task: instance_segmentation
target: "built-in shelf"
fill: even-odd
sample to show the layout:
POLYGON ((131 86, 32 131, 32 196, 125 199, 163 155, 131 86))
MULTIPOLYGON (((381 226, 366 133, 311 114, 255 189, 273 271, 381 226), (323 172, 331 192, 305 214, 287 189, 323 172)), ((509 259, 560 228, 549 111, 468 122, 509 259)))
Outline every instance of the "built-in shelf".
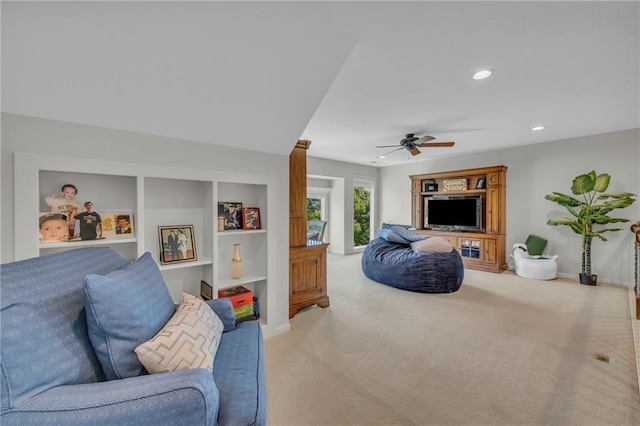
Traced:
POLYGON ((210 265, 214 262, 210 259, 202 259, 200 260, 184 262, 179 262, 171 264, 163 265, 159 266, 160 271, 165 271, 179 269, 195 267, 207 265, 210 265))
POLYGON ((218 231, 218 236, 223 238, 225 237, 229 237, 241 235, 255 234, 266 233, 266 229, 261 229, 259 230, 232 230, 218 231))
POLYGON ((486 193, 486 189, 468 189, 470 190, 454 191, 433 191, 423 192, 420 194, 424 196, 445 195, 481 195, 486 193))
POLYGON ((232 278, 224 279, 220 279, 218 282, 218 290, 220 290, 232 287, 250 284, 266 280, 268 278, 265 276, 259 276, 253 275, 255 276, 246 276, 239 279, 230 279, 232 278))
POLYGON ((120 244, 133 243, 137 243, 137 238, 109 238, 105 239, 86 240, 72 241, 63 242, 55 243, 40 243, 39 246, 40 249, 54 248, 74 248, 86 246, 107 245, 120 244))
POLYGON ((89 246, 108 246, 131 262, 148 251, 157 263, 174 302, 179 300, 183 292, 199 295, 202 280, 213 287, 213 298, 217 297, 218 290, 239 285, 249 286, 259 300, 263 333, 268 336, 289 328, 274 324, 277 292, 274 287, 278 281, 273 261, 276 251, 276 243, 266 229, 275 228, 275 176, 175 167, 161 167, 151 164, 137 164, 125 162, 84 159, 78 161, 62 156, 45 156, 27 153, 14 153, 15 187, 14 234, 21 237, 14 240, 14 258, 18 260, 89 246), (80 204, 91 199, 98 213, 110 211, 126 211, 132 214, 135 234, 128 238, 112 238, 54 243, 39 243, 38 215, 49 208, 44 201, 44 196, 59 192, 62 184, 77 184, 80 204), (160 249, 166 242, 159 242, 158 229, 162 226, 184 226, 193 226, 195 260, 162 265, 160 249), (262 229, 217 231, 218 204, 229 200, 260 209, 262 229), (240 244, 246 277, 238 280, 230 279, 230 264, 233 244, 240 244))

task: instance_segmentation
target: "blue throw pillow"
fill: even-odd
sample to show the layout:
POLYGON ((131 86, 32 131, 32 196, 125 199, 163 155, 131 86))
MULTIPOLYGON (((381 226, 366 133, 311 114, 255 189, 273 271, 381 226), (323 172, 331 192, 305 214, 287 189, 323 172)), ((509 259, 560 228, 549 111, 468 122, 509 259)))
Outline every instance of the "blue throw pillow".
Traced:
POLYGON ((398 226, 408 229, 412 227, 411 225, 397 224, 382 223, 381 229, 390 229, 395 226, 398 226))
POLYGON ((139 375, 143 368, 134 350, 137 346, 150 339, 163 327, 175 312, 175 307, 157 264, 148 252, 122 270, 117 270, 105 275, 90 274, 85 277, 85 298, 87 322, 90 340, 103 369, 107 380, 120 379, 139 375))
POLYGON ((410 242, 425 240, 428 236, 419 234, 412 230, 409 230, 403 226, 392 226, 390 229, 394 232, 410 242))
POLYGON ((381 238, 389 242, 399 243, 406 244, 410 244, 412 241, 407 240, 390 229, 377 229, 376 232, 379 236, 381 238))

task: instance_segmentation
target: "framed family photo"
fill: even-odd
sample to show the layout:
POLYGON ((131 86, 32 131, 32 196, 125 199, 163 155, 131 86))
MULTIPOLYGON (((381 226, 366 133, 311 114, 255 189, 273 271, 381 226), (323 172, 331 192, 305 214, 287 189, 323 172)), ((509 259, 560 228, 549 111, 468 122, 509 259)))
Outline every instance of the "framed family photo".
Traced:
POLYGON ((111 210, 101 211, 96 212, 100 215, 102 226, 102 235, 106 238, 130 238, 135 236, 133 214, 131 210, 121 210, 117 211, 111 210))
POLYGON ((259 208, 255 207, 247 207, 243 209, 243 226, 245 230, 254 230, 261 229, 261 224, 260 213, 259 208))
POLYGON ((224 230, 230 230, 243 229, 243 223, 242 214, 243 204, 239 202, 218 202, 218 218, 224 220, 224 230))
POLYGON ((159 226, 158 229, 160 251, 159 256, 161 264, 164 265, 182 262, 193 261, 197 260, 197 257, 193 225, 181 225, 177 226, 159 226))

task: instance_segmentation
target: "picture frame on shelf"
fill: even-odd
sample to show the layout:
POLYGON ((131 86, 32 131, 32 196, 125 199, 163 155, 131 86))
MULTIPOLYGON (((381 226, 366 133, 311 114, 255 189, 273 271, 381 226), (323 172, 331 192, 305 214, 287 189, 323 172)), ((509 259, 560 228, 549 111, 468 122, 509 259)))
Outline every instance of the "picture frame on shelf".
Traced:
POLYGON ((243 225, 244 230, 256 230, 261 229, 260 209, 257 207, 246 207, 242 209, 243 225))
POLYGON ((203 280, 201 280, 200 285, 200 294, 203 300, 211 300, 213 297, 213 290, 212 286, 203 280))
POLYGON ((119 210, 109 209, 111 210, 97 211, 100 216, 102 225, 102 236, 105 238, 131 238, 135 237, 134 221, 133 212, 125 209, 119 210))
POLYGON ((224 218, 224 230, 230 230, 243 229, 243 223, 242 214, 243 204, 240 202, 218 202, 218 218, 224 218))
POLYGON ((159 258, 162 265, 184 262, 197 261, 197 255, 193 225, 175 225, 173 226, 158 226, 159 248, 159 258))
POLYGON ((40 212, 38 224, 39 228, 39 241, 41 244, 65 242, 69 240, 69 230, 70 226, 66 215, 62 213, 50 212, 40 212))
POLYGON ((435 179, 431 179, 429 180, 425 180, 423 183, 423 192, 437 192, 438 190, 438 185, 435 179))

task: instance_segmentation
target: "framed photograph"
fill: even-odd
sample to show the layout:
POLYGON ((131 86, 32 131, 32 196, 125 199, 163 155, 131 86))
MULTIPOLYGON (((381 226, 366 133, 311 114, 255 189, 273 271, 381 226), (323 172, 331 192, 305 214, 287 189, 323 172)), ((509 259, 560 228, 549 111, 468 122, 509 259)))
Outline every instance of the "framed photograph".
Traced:
POLYGON ((211 285, 204 281, 202 279, 200 285, 201 293, 201 297, 205 300, 211 300, 213 297, 213 289, 211 285))
POLYGON ((96 213, 100 215, 102 226, 102 235, 106 238, 131 238, 135 236, 133 214, 131 210, 107 210, 105 211, 96 211, 96 213))
POLYGON ((54 212, 39 212, 39 243, 51 243, 64 242, 69 240, 71 231, 73 231, 65 214, 54 212))
POLYGON ((242 203, 238 202, 218 202, 218 219, 224 219, 224 230, 228 230, 243 229, 242 209, 243 207, 242 203))
POLYGON ((435 180, 428 180, 423 182, 423 192, 437 192, 438 190, 438 185, 435 180))
POLYGON ((172 264, 173 263, 193 261, 197 260, 197 256, 195 242, 193 225, 180 225, 176 226, 158 226, 159 244, 159 257, 162 265, 172 264))
POLYGON ((477 182, 476 187, 476 189, 485 189, 486 185, 486 178, 484 177, 480 177, 477 182))
POLYGON ((242 209, 243 215, 242 213, 243 219, 243 226, 245 230, 252 230, 261 229, 261 224, 260 213, 259 208, 255 207, 247 207, 242 209))

